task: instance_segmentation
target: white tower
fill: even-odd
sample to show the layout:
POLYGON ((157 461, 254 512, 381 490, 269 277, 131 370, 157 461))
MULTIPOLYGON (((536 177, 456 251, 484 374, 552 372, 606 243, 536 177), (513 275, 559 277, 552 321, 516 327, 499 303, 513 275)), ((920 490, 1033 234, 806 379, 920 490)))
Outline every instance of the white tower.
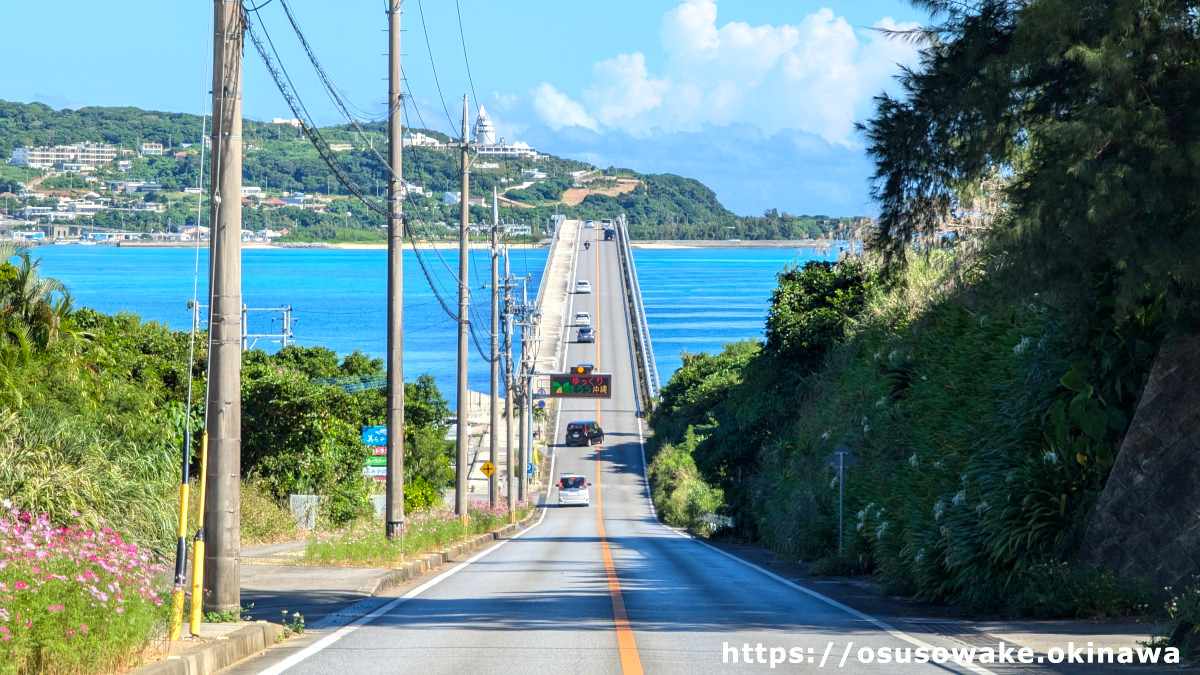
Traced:
POLYGON ((474 141, 476 144, 489 145, 495 145, 496 141, 494 126, 484 107, 480 106, 478 118, 474 127, 474 141))

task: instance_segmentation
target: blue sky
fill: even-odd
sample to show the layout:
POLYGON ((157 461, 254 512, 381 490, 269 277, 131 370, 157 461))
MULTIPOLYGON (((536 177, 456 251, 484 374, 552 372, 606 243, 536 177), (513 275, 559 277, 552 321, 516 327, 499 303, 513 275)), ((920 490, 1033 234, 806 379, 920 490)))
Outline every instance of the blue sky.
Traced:
MULTIPOLYGON (((871 114, 870 98, 890 85, 899 63, 914 63, 912 48, 884 38, 871 27, 914 25, 927 19, 902 0, 854 0, 835 3, 795 0, 616 0, 603 4, 537 0, 460 0, 468 60, 464 60, 456 4, 447 0, 404 0, 404 72, 411 86, 410 119, 443 131, 457 130, 462 94, 474 87, 472 110, 484 104, 495 121, 498 135, 559 155, 648 172, 670 172, 700 179, 716 191, 719 199, 738 214, 755 215, 770 207, 798 214, 856 215, 874 213, 866 192, 870 167, 852 123, 871 114), (443 109, 431 66, 430 50, 451 119, 443 109)), ((208 106, 211 1, 126 0, 120 4, 48 0, 6 7, 5 53, 10 56, 0 86, 1 99, 64 107, 130 105, 150 109, 200 113, 208 106)), ((293 1, 289 4, 324 68, 353 107, 365 117, 385 116, 387 52, 385 0, 293 1)), ((342 121, 309 66, 277 0, 270 1, 251 20, 264 25, 310 112, 321 125, 342 121)), ((247 118, 292 117, 249 43, 243 97, 247 118)))

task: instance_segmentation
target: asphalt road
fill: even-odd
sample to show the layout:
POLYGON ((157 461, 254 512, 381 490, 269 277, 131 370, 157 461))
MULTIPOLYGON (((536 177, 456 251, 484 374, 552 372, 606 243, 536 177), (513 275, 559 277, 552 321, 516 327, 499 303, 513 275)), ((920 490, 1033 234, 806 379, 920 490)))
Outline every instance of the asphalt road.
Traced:
POLYGON ((346 628, 286 645, 248 663, 258 672, 339 673, 417 672, 422 673, 674 673, 770 671, 771 647, 777 656, 804 661, 777 664, 776 671, 827 669, 845 672, 965 672, 957 665, 857 663, 859 648, 911 648, 956 645, 943 637, 907 635, 659 524, 649 503, 643 472, 642 427, 636 413, 628 324, 619 282, 616 246, 589 228, 580 240, 592 240, 591 251, 578 251, 576 276, 593 282, 593 294, 573 294, 571 311, 588 310, 599 333, 596 344, 569 343, 566 363, 590 362, 614 376, 612 399, 563 401, 552 473, 583 473, 592 483, 591 507, 555 507, 557 492, 551 488, 543 520, 520 535, 456 565, 346 628), (607 434, 602 446, 569 448, 560 445, 567 421, 597 419, 607 434))

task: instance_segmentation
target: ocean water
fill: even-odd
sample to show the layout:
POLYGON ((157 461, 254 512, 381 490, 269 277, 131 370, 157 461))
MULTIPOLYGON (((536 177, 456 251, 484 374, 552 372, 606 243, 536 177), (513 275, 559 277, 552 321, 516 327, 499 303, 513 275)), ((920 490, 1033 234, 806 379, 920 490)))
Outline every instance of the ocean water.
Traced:
POLYGON ((694 249, 634 249, 633 254, 660 380, 663 385, 681 365, 680 353, 720 352, 725 344, 751 338, 761 339, 772 292, 777 286, 777 275, 789 265, 814 260, 836 260, 837 248, 824 252, 813 249, 779 248, 698 248, 694 249))
MULTIPOLYGON (((253 309, 291 305, 295 343, 329 348, 344 356, 357 349, 382 359, 386 352, 386 250, 370 250, 265 248, 242 251, 243 303, 253 309)), ((87 306, 108 314, 126 310, 184 331, 192 324, 187 302, 193 297, 196 254, 191 248, 124 248, 109 246, 43 245, 33 250, 41 260, 41 274, 64 280, 78 306, 87 306)), ((411 249, 404 249, 404 376, 409 382, 426 373, 431 373, 453 409, 456 378, 457 323, 441 306, 411 249)), ((469 253, 475 333, 484 354, 490 354, 490 291, 480 287, 490 283, 490 252, 474 249, 469 253)), ((420 255, 449 310, 457 312, 458 250, 433 251, 423 248, 420 255)), ((546 261, 547 249, 511 247, 509 264, 514 275, 532 275, 528 296, 533 300, 546 261)), ((469 389, 488 392, 491 370, 479 352, 472 348, 468 365, 469 389)), ((247 322, 249 333, 279 333, 281 314, 250 311, 247 322)), ((200 253, 199 298, 207 297, 208 250, 202 246, 200 253)), ((273 352, 282 347, 278 342, 260 338, 256 346, 273 352)), ((514 342, 514 356, 519 359, 519 347, 514 342)))
MULTIPOLYGON (((719 351, 724 343, 760 336, 777 274, 790 264, 835 256, 807 249, 777 248, 704 248, 700 249, 634 249, 634 254, 658 368, 663 384, 680 365, 680 352, 719 351)), ((243 254, 243 302, 250 307, 292 306, 296 344, 327 347, 345 356, 357 349, 380 358, 386 352, 386 251, 380 250, 306 249, 244 249, 243 254)), ((42 274, 64 280, 78 305, 109 313, 128 311, 183 331, 192 322, 187 305, 194 291, 196 252, 187 248, 121 248, 108 246, 48 245, 35 248, 42 274)), ((454 399, 457 324, 443 309, 411 250, 404 250, 404 371, 407 381, 425 373, 433 374, 444 396, 454 399)), ((490 258, 486 250, 471 250, 469 279, 474 297, 476 336, 485 354, 489 351, 490 293, 481 287, 490 281, 490 258)), ((455 311, 458 250, 423 251, 421 255, 440 296, 455 311)), ((515 246, 509 250, 513 274, 531 276, 529 298, 535 297, 548 250, 515 246)), ((468 366, 469 388, 487 392, 490 374, 486 362, 474 348, 468 366)), ((250 333, 279 332, 279 314, 251 312, 248 319, 250 333)), ((208 253, 202 246, 199 259, 199 297, 205 302, 208 253)), ((281 345, 261 338, 256 346, 275 352, 281 345)))

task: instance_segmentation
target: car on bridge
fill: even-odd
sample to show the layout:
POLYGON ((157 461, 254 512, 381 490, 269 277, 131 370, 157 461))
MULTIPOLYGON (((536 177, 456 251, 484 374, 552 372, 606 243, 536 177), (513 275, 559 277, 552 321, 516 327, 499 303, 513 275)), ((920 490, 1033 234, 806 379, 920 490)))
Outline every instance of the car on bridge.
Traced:
POLYGON ((589 484, 584 476, 577 474, 562 474, 557 485, 559 491, 558 500, 558 506, 572 505, 590 506, 590 495, 589 484))
POLYGON ((591 317, 589 312, 583 311, 575 313, 574 322, 576 326, 591 326, 591 317))
POLYGON ((596 334, 594 329, 589 326, 583 326, 578 329, 577 338, 577 342, 582 343, 594 343, 596 340, 596 334))
POLYGON ((577 280, 575 287, 576 293, 585 294, 589 294, 593 291, 589 280, 577 280))
POLYGON ((588 420, 570 421, 567 426, 565 444, 568 446, 588 446, 595 444, 603 443, 604 439, 604 432, 597 422, 588 420))
POLYGON ((595 227, 595 221, 593 220, 585 220, 583 224, 583 227, 589 229, 594 229, 595 227))

